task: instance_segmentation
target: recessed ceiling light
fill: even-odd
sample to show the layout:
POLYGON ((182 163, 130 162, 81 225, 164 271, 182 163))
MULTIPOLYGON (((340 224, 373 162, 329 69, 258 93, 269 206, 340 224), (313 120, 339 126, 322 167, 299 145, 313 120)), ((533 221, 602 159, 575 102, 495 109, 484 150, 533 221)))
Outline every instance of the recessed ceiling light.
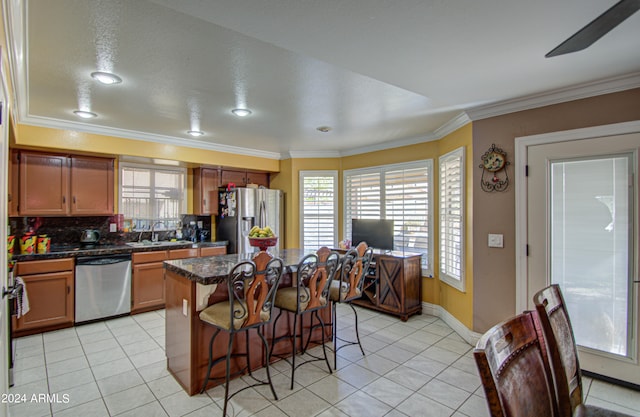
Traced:
POLYGON ((106 72, 98 71, 91 73, 91 77, 103 84, 109 85, 121 83, 122 79, 118 76, 114 74, 106 72))
POLYGON ((247 109, 243 109, 237 108, 238 109, 233 109, 231 112, 235 115, 239 117, 245 117, 251 114, 252 113, 251 111, 247 109))
POLYGON ((320 126, 315 129, 321 132, 324 133, 330 132, 332 129, 331 127, 327 126, 320 126))
POLYGON ((73 113, 79 117, 87 119, 97 117, 97 114, 89 111, 77 110, 73 112, 73 113))
POLYGON ((187 133, 192 136, 196 137, 203 136, 204 134, 204 132, 195 130, 188 130, 187 133))

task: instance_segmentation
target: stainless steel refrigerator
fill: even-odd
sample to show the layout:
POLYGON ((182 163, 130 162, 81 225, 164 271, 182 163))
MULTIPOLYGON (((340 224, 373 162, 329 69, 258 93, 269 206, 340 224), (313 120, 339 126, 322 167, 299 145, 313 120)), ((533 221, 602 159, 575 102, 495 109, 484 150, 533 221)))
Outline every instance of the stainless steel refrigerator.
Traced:
POLYGON ((219 193, 219 214, 216 220, 216 240, 221 241, 225 240, 229 242, 226 253, 251 253, 257 249, 249 245, 248 234, 250 229, 254 226, 264 227, 269 225, 278 237, 278 241, 274 249, 278 250, 283 248, 284 230, 283 205, 284 191, 264 188, 237 188, 232 190, 221 189, 219 193))

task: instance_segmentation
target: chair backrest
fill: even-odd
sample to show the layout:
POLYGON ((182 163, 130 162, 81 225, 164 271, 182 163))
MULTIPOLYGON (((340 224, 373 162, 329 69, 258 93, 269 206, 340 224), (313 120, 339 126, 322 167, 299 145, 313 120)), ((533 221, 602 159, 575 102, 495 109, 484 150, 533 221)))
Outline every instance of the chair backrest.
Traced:
POLYGON ((553 284, 536 293, 533 298, 534 304, 538 313, 543 333, 546 340, 556 388, 556 393, 560 406, 561 416, 571 416, 577 406, 583 403, 581 374, 574 334, 563 296, 560 288, 557 284, 553 284))
POLYGON ((373 249, 369 247, 366 242, 360 242, 356 247, 348 250, 343 257, 340 270, 340 301, 349 301, 360 297, 364 283, 364 278, 368 270, 373 257, 373 249))
POLYGON ((266 323, 270 321, 276 292, 284 267, 283 261, 279 258, 275 258, 266 251, 261 251, 250 261, 244 261, 234 266, 228 276, 228 287, 232 327, 235 331, 240 328, 253 327, 266 323))
POLYGON ((556 400, 552 377, 541 332, 537 328, 535 312, 525 312, 495 326, 485 333, 478 342, 474 351, 474 355, 486 395, 487 402, 492 417, 558 417, 556 400))
POLYGON ((325 307, 328 303, 330 286, 338 266, 339 260, 339 255, 326 247, 321 247, 316 253, 305 256, 299 263, 297 269, 297 298, 298 312, 309 311, 325 307))

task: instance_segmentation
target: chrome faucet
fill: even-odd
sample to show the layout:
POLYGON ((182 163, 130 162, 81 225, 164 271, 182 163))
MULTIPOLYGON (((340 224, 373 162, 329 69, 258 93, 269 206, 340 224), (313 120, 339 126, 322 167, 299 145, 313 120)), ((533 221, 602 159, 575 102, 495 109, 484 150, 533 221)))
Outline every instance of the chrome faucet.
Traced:
POLYGON ((151 240, 154 242, 158 241, 158 237, 154 230, 154 229, 157 224, 161 224, 164 225, 164 222, 160 221, 156 221, 158 222, 153 223, 151 227, 151 240))

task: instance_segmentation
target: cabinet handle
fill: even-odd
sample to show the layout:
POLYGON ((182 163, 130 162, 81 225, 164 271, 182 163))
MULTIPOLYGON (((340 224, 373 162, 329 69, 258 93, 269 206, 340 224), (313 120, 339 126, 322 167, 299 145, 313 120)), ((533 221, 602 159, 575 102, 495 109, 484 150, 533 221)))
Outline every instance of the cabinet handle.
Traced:
POLYGON ((70 294, 70 286, 67 286, 67 293, 70 294))
POLYGON ((62 203, 65 204, 66 204, 66 196, 62 196, 62 203))
POLYGON ((8 202, 11 202, 12 200, 12 196, 9 192, 8 197, 8 202))
POLYGON ((76 196, 73 196, 73 203, 75 206, 76 202, 76 196))

